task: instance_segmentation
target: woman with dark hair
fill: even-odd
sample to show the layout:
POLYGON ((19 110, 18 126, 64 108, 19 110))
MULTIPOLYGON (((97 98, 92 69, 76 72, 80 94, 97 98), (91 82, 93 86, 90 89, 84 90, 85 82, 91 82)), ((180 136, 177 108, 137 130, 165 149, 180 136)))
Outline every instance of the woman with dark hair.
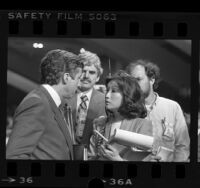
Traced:
MULTIPOLYGON (((103 135, 107 139, 113 136, 115 129, 120 129, 137 133, 145 135, 152 136, 152 126, 151 122, 145 119, 147 112, 144 103, 144 99, 140 87, 135 79, 128 74, 123 71, 120 71, 112 77, 106 80, 106 86, 107 90, 105 98, 106 105, 106 109, 107 117, 102 116, 94 120, 94 129, 103 135)), ((105 144, 103 138, 97 134, 95 131, 90 139, 90 144, 89 148, 88 157, 91 160, 114 160, 116 161, 131 160, 127 153, 129 153, 132 148, 115 143, 105 144)))

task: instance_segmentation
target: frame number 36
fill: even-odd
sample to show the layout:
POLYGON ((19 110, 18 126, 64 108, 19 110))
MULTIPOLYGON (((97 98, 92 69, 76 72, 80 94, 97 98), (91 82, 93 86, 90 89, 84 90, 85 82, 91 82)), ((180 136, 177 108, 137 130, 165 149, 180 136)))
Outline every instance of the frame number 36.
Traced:
POLYGON ((32 177, 24 178, 26 177, 20 177, 20 182, 19 183, 23 184, 28 183, 29 184, 33 183, 33 181, 32 177))

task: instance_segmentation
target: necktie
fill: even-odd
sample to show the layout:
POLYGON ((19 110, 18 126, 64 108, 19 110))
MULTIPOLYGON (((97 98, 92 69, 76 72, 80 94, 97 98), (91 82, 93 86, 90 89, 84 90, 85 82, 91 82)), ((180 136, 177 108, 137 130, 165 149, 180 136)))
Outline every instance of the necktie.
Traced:
POLYGON ((87 112, 87 106, 86 102, 88 99, 86 95, 83 95, 81 98, 81 102, 78 109, 77 113, 77 117, 76 132, 76 138, 78 139, 76 139, 79 143, 80 141, 80 140, 83 134, 84 126, 85 128, 85 123, 87 112))
POLYGON ((81 101, 79 110, 87 110, 87 106, 86 102, 88 99, 86 95, 84 95, 81 97, 81 101))
POLYGON ((72 123, 74 122, 71 122, 72 119, 71 116, 70 112, 71 113, 70 107, 66 104, 63 105, 62 103, 59 107, 59 109, 65 122, 68 129, 71 137, 72 137, 72 123))
POLYGON ((72 139, 73 143, 75 143, 74 132, 73 120, 72 115, 72 111, 70 106, 66 105, 65 106, 65 115, 67 122, 69 126, 70 132, 72 139))

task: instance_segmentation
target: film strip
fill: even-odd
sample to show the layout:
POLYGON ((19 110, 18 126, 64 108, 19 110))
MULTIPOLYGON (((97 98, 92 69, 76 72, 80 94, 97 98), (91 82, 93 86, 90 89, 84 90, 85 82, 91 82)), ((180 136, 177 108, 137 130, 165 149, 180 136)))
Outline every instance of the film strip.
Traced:
MULTIPOLYGON (((198 160, 198 134, 199 88, 199 61, 200 19, 199 14, 193 13, 148 13, 92 11, 11 11, 1 11, 0 16, 0 26, 1 30, 0 34, 1 72, 1 90, 0 94, 1 106, 0 126, 1 150, 0 154, 1 158, 0 163, 0 186, 24 186, 41 187, 45 186, 54 187, 136 187, 159 186, 165 187, 190 186, 198 187, 200 184, 199 178, 200 172, 198 160), (55 160, 18 160, 6 159, 6 111, 9 98, 12 90, 8 90, 9 80, 10 71, 24 76, 35 82, 28 82, 28 86, 32 87, 37 81, 31 73, 33 68, 33 73, 37 68, 33 65, 21 64, 17 63, 17 57, 16 53, 29 53, 29 59, 34 58, 35 52, 26 50, 28 41, 45 41, 44 46, 48 43, 54 47, 56 43, 63 46, 57 46, 57 48, 65 48, 64 44, 60 42, 65 39, 69 44, 66 48, 70 50, 74 48, 74 52, 80 47, 86 48, 102 53, 102 58, 106 62, 110 58, 113 74, 115 69, 123 69, 125 65, 118 63, 134 57, 133 53, 130 49, 134 49, 137 57, 141 59, 142 52, 136 52, 144 50, 144 57, 153 57, 158 60, 162 59, 159 53, 164 49, 171 49, 162 55, 164 59, 169 55, 171 59, 178 62, 185 61, 190 63, 182 66, 180 63, 170 62, 168 67, 167 60, 163 61, 162 68, 170 71, 162 77, 167 78, 171 76, 168 81, 172 84, 177 79, 177 85, 184 83, 189 86, 191 91, 189 103, 190 125, 189 133, 190 139, 190 158, 188 162, 170 162, 114 161, 109 161, 55 160), (157 57, 151 48, 153 45, 149 41, 156 41, 156 45, 159 45, 157 57), (123 50, 123 46, 127 52, 120 56, 119 52, 123 50), (119 46, 115 52, 109 48, 114 47, 119 46), (114 41, 110 47, 106 47, 112 40, 114 41), (16 58, 16 66, 8 62, 15 62, 16 58), (127 41, 135 41, 135 43, 128 43, 127 41), (128 53, 131 56, 125 58, 128 53), (115 42, 120 39, 122 42, 115 42), (114 59, 115 55, 118 61, 114 59), (136 45, 135 49, 132 45, 136 45), (174 69, 170 67, 174 65, 174 69)), ((41 46, 39 42, 36 44, 38 51, 41 46)), ((24 92, 28 90, 20 87, 24 92)), ((46 51, 42 50, 43 57, 46 51)), ((108 69, 105 64, 104 70, 108 69)), ((106 75, 110 72, 104 71, 106 75)))

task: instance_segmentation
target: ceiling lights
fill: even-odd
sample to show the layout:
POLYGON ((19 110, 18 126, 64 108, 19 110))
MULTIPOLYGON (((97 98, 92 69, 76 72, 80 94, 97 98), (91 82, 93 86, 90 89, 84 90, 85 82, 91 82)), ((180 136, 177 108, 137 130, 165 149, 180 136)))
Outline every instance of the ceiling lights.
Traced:
POLYGON ((36 48, 43 48, 45 46, 41 43, 33 43, 33 47, 36 48))

